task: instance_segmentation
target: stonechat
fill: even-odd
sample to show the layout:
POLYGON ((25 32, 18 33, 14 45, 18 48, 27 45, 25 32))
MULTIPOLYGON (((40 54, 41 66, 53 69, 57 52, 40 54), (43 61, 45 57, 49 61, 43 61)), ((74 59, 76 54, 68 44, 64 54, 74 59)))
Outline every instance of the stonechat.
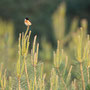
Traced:
POLYGON ((26 26, 31 26, 32 24, 29 20, 28 18, 25 18, 24 22, 26 26))

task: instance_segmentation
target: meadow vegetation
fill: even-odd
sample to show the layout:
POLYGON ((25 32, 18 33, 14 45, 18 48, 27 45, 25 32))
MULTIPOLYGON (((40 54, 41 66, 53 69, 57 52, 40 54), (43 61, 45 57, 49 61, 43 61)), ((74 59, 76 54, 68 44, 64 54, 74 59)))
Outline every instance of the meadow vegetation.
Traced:
POLYGON ((0 20, 0 90, 90 90, 90 42, 90 37, 87 33, 87 28, 88 24, 86 19, 81 20, 81 24, 80 22, 81 27, 78 27, 78 19, 76 18, 73 20, 69 31, 67 35, 65 32, 65 21, 66 23, 65 14, 66 10, 65 3, 62 3, 62 4, 57 11, 53 14, 52 19, 54 31, 56 37, 57 43, 57 48, 54 50, 51 45, 52 44, 48 43, 45 39, 42 40, 41 44, 43 48, 42 50, 39 50, 39 44, 36 39, 40 36, 35 35, 33 41, 33 43, 30 42, 31 35, 33 31, 29 30, 28 26, 26 31, 19 34, 18 44, 17 41, 16 43, 13 36, 14 31, 13 30, 14 26, 13 26, 12 22, 7 22, 0 20), (60 20, 57 19, 59 18, 60 20))

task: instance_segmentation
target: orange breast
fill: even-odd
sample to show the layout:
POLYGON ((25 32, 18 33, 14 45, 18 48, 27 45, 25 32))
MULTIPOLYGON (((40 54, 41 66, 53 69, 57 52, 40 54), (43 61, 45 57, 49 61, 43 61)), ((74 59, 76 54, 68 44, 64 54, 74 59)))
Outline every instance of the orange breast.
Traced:
POLYGON ((25 24, 30 26, 31 25, 32 25, 30 21, 29 20, 25 20, 25 24))

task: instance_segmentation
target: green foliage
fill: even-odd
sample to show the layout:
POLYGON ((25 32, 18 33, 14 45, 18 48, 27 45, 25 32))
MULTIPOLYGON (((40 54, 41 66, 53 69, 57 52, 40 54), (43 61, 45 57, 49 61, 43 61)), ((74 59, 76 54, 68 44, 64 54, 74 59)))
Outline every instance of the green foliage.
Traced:
POLYGON ((53 54, 53 52, 52 54, 53 50, 52 46, 48 41, 47 43, 46 38, 42 38, 41 42, 41 46, 42 48, 39 53, 39 55, 42 60, 47 61, 49 62, 52 58, 53 54), (44 60, 44 59, 45 59, 46 60, 44 60))
POLYGON ((81 78, 77 78, 77 74, 76 76, 75 74, 76 78, 75 78, 72 79, 73 72, 78 73, 75 71, 73 71, 73 68, 75 68, 75 66, 70 64, 70 59, 69 61, 67 54, 66 56, 66 52, 62 48, 62 46, 60 46, 60 41, 58 40, 57 44, 57 48, 53 55, 53 65, 51 70, 51 74, 49 80, 50 81, 45 81, 47 80, 46 77, 47 74, 44 73, 44 63, 40 63, 42 62, 38 61, 39 45, 36 41, 37 36, 34 37, 33 45, 31 51, 32 52, 28 52, 30 43, 29 38, 30 40, 31 31, 29 31, 29 27, 27 27, 27 29, 25 33, 19 34, 18 54, 18 59, 16 64, 16 68, 14 69, 16 73, 16 74, 7 77, 7 71, 3 69, 3 67, 1 64, 0 73, 0 88, 4 90, 10 90, 17 89, 22 90, 20 89, 31 90, 70 90, 81 89, 83 88, 84 90, 89 88, 90 79, 89 78, 89 51, 90 53, 89 44, 90 44, 89 35, 87 37, 86 32, 87 31, 82 28, 78 29, 74 34, 71 42, 73 42, 75 47, 74 53, 75 51, 75 58, 78 62, 80 64, 76 65, 80 70, 79 75, 80 73, 81 78), (47 84, 48 82, 49 86, 47 84), (2 71, 4 70, 4 72, 2 71), (79 86, 78 84, 79 82, 79 86))
POLYGON ((18 50, 18 56, 15 51, 12 47, 14 43, 13 30, 13 24, 11 23, 1 22, 1 29, 4 30, 0 32, 0 37, 3 39, 0 39, 1 44, 0 45, 0 56, 2 56, 5 58, 3 58, 1 57, 0 62, 4 63, 0 65, 0 89, 5 90, 83 90, 88 90, 90 85, 90 40, 90 36, 88 35, 87 34, 87 23, 86 19, 83 19, 81 22, 81 28, 78 28, 78 20, 76 17, 73 21, 71 25, 70 31, 67 35, 65 32, 65 17, 66 7, 64 2, 59 8, 60 8, 60 12, 58 9, 55 13, 52 18, 53 18, 53 24, 55 31, 57 39, 58 39, 57 44, 57 49, 53 52, 53 50, 51 44, 49 44, 45 39, 43 40, 42 38, 42 51, 39 52, 39 47, 39 43, 37 43, 37 35, 35 35, 34 39, 32 44, 30 43, 31 31, 29 31, 29 27, 27 27, 27 29, 25 33, 23 32, 19 34, 18 50), (15 60, 16 63, 14 65, 11 61, 9 65, 9 61, 7 60, 15 60), (57 13, 61 16, 60 21, 58 20, 56 16, 58 16, 57 13), (7 67, 10 65, 14 67, 12 68, 11 66, 11 72, 7 67), (5 35, 8 33, 9 34, 8 37, 8 39, 5 35), (49 60, 51 57, 53 61, 52 63, 50 60, 49 60), (29 49, 30 45, 32 48, 29 49), (40 52, 40 57, 39 59, 39 54, 40 52), (53 58, 52 56, 52 52, 53 54, 53 58), (44 62, 41 61, 45 60, 44 61, 44 62), (60 34, 61 36, 58 35, 60 34), (44 60, 39 60, 42 59, 44 60), (61 26, 61 30, 60 28, 61 26), (46 59, 46 63, 45 61, 46 59))
MULTIPOLYGON (((6 67, 9 73, 7 74, 12 74, 9 72, 11 72, 14 71, 10 68, 14 68, 12 67, 16 65, 14 65, 15 63, 13 62, 16 62, 15 56, 17 59, 17 49, 16 51, 17 46, 15 42, 14 35, 14 26, 12 22, 8 22, 1 20, 0 21, 0 63, 3 63, 3 68, 5 69, 6 67)), ((15 72, 11 73, 13 74, 15 72)))

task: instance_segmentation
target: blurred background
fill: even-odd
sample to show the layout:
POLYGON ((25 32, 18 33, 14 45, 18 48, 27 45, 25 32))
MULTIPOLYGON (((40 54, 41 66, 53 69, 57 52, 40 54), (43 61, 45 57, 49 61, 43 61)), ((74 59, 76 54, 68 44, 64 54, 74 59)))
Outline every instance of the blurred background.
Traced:
POLYGON ((30 42, 31 42, 30 49, 32 46, 32 42, 35 35, 37 35, 37 42, 41 43, 40 44, 39 56, 39 60, 45 62, 45 68, 46 72, 51 68, 53 61, 53 52, 56 48, 57 44, 57 40, 60 40, 60 47, 64 49, 68 54, 70 59, 73 58, 71 46, 71 38, 74 31, 78 29, 76 28, 82 26, 86 29, 88 29, 87 33, 90 33, 89 28, 90 30, 90 0, 49 0, 0 0, 0 63, 2 63, 2 61, 5 65, 5 68, 8 68, 8 70, 12 71, 14 70, 10 68, 15 64, 18 52, 18 41, 19 33, 21 32, 25 32, 27 27, 24 24, 24 18, 27 17, 29 18, 32 23, 32 25, 30 28, 30 29, 32 32, 30 42), (14 64, 11 64, 12 63, 14 64))

